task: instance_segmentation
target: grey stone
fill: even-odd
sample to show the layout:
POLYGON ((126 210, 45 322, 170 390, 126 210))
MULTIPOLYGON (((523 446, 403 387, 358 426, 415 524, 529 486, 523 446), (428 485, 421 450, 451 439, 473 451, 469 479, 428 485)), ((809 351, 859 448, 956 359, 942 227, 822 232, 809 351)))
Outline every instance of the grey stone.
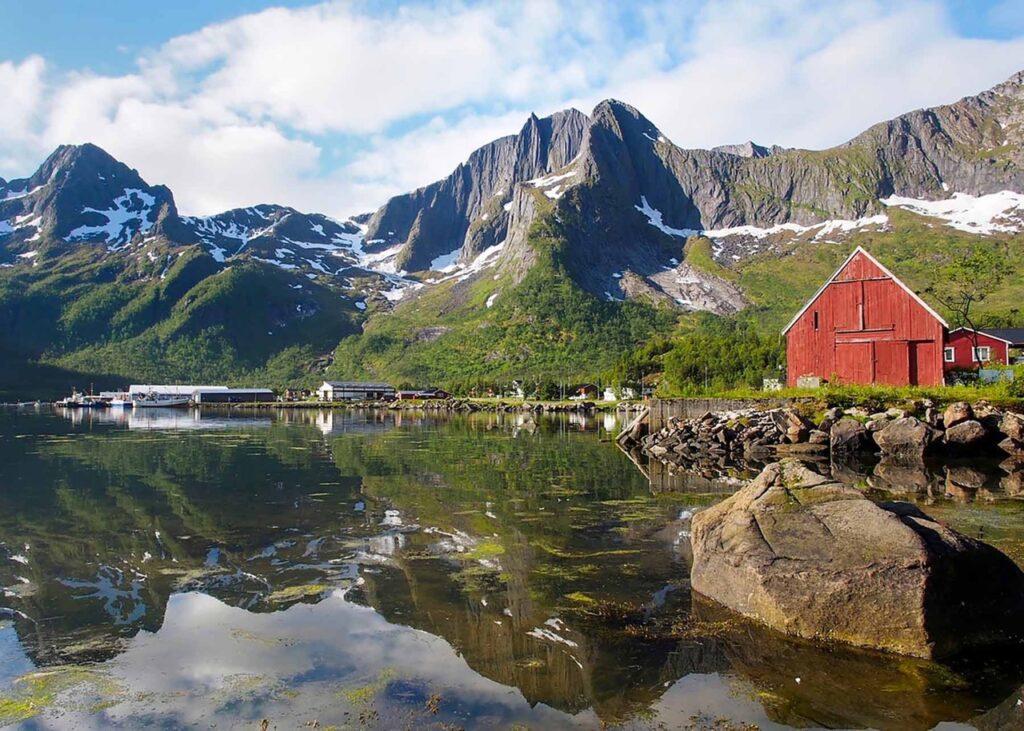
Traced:
POLYGON ((883 429, 874 433, 874 440, 884 455, 900 459, 920 461, 938 437, 938 432, 914 417, 906 417, 889 422, 883 429))
POLYGON ((1011 412, 1007 412, 1002 415, 998 428, 1000 432, 1019 443, 1024 443, 1024 417, 1018 414, 1011 412))
POLYGON ((960 421, 953 426, 947 428, 944 435, 944 439, 946 443, 961 449, 964 449, 980 445, 986 439, 986 430, 978 421, 972 420, 960 421))
POLYGON ((961 401, 949 404, 945 410, 943 416, 943 423, 946 429, 948 429, 962 422, 974 419, 974 413, 971 405, 966 402, 961 401))
POLYGON ((869 443, 867 432, 864 425, 852 417, 844 416, 831 427, 830 434, 831 449, 834 454, 843 454, 856 452, 865 449, 869 443))
POLYGON ((1024 608, 1024 573, 1008 558, 990 546, 960 534, 932 520, 914 506, 904 503, 875 504, 857 490, 816 474, 794 460, 768 465, 756 479, 721 503, 696 514, 692 520, 692 590, 782 632, 814 640, 832 641, 927 658, 947 657, 973 647, 1020 639, 1020 613, 1024 608))

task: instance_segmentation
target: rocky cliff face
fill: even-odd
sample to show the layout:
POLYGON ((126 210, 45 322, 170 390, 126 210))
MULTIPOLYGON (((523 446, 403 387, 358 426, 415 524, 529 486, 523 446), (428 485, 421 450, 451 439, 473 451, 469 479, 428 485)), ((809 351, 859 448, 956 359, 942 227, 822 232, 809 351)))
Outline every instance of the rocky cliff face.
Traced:
POLYGON ((467 259, 504 238, 507 228, 508 216, 504 206, 511 200, 514 186, 562 167, 576 156, 587 122, 585 115, 572 109, 541 119, 532 115, 517 135, 501 138, 477 150, 447 178, 407 194, 394 197, 373 215, 367 226, 366 242, 369 252, 402 247, 397 256, 397 267, 411 271, 442 267, 458 259, 467 259))
MULTIPOLYGON (((830 242, 859 227, 884 227, 886 206, 940 200, 958 194, 976 197, 1024 189, 1023 145, 1024 75, 1019 74, 990 90, 942 107, 911 112, 873 127, 843 145, 820 151, 767 147, 750 142, 707 150, 679 148, 637 110, 613 99, 600 103, 588 118, 576 112, 550 118, 552 129, 566 129, 556 154, 543 155, 545 135, 536 132, 539 121, 532 118, 517 138, 505 138, 479 151, 445 180, 393 200, 375 214, 369 228, 376 247, 402 246, 399 263, 410 270, 468 260, 488 247, 506 242, 500 263, 520 274, 532 255, 525 241, 531 223, 542 210, 553 206, 567 225, 570 263, 578 280, 591 292, 612 300, 644 289, 663 293, 684 308, 693 303, 666 290, 660 282, 680 264, 684 241, 700 231, 713 240, 716 260, 725 265, 802 234, 830 242), (512 170, 512 150, 530 150, 517 173, 496 174, 495 169, 512 170), (621 288, 626 271, 640 276, 646 287, 621 288), (484 201, 497 190, 490 209, 484 201), (449 254, 443 261, 429 258, 449 254)), ((700 307, 718 311, 730 307, 713 303, 700 307)))

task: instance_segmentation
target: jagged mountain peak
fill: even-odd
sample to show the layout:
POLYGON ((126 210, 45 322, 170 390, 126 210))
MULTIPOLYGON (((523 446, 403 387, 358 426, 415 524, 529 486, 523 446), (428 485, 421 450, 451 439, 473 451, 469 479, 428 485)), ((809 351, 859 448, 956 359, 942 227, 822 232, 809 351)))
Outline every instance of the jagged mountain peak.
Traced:
POLYGON ((94 144, 87 143, 79 145, 60 145, 29 178, 10 181, 0 202, 0 221, 5 222, 7 247, 59 249, 83 243, 102 243, 114 248, 124 246, 138 234, 164 232, 165 228, 174 229, 178 220, 171 191, 163 186, 149 186, 137 172, 94 144))
POLYGON ((631 135, 643 135, 654 141, 665 141, 659 129, 636 108, 624 102, 614 99, 607 99, 600 102, 594 109, 590 117, 592 129, 605 129, 623 139, 631 135))
POLYGON ((505 239, 509 217, 508 207, 516 185, 562 168, 575 158, 589 121, 586 115, 573 108, 544 117, 531 114, 517 134, 500 138, 475 150, 447 177, 404 195, 393 197, 367 221, 366 249, 375 253, 391 252, 396 269, 414 271, 446 266, 456 259, 471 257, 505 239))
POLYGON ((1016 95, 1024 91, 1024 69, 1013 74, 1004 81, 991 88, 990 92, 1001 95, 1016 95))

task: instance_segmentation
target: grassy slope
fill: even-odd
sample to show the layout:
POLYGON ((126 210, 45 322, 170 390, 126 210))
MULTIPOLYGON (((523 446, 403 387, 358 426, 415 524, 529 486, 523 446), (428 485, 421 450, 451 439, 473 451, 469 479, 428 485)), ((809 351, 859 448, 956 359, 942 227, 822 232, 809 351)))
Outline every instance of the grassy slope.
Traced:
MULTIPOLYGON (((626 359, 633 366, 626 379, 643 372, 665 372, 662 392, 668 395, 688 395, 745 386, 759 387, 762 377, 779 375, 778 366, 784 363, 784 342, 779 331, 858 244, 862 245, 919 294, 931 286, 941 291, 945 284, 942 268, 958 255, 982 246, 994 249, 1005 263, 1006 275, 1003 282, 973 312, 979 325, 1021 324, 1020 302, 1024 302, 1024 235, 980 236, 959 231, 940 222, 896 209, 889 211, 891 225, 888 231, 859 231, 841 244, 805 241, 790 244, 784 256, 762 255, 740 263, 726 274, 712 261, 704 239, 690 240, 686 259, 698 267, 726 277, 737 283, 751 301, 751 306, 733 318, 718 318, 702 314, 684 316, 669 345, 660 347, 655 354, 636 352, 626 359)), ((922 295, 952 323, 952 315, 926 294, 922 295)))
POLYGON ((218 272, 209 256, 190 248, 172 256, 164 273, 165 259, 154 263, 107 256, 95 248, 83 247, 69 255, 43 262, 36 266, 0 270, 0 346, 16 365, 11 375, 0 379, 0 389, 10 397, 49 397, 72 386, 85 387, 91 380, 108 387, 112 381, 209 381, 280 386, 314 380, 306 366, 354 330, 355 310, 329 290, 270 266, 246 262, 218 272))
MULTIPOLYGON (((845 259, 856 245, 862 245, 914 290, 922 294, 929 286, 941 290, 944 284, 940 269, 954 257, 979 246, 990 247, 1004 257, 1007 275, 1001 285, 977 308, 982 320, 999 321, 1019 318, 1015 311, 1024 301, 1024 235, 979 236, 959 231, 941 223, 899 209, 889 209, 891 231, 859 231, 842 244, 806 243, 794 247, 790 255, 781 258, 765 256, 755 258, 738 267, 740 285, 756 307, 744 316, 754 317, 765 330, 777 332, 845 259)), ((936 300, 928 302, 948 319, 950 315, 936 300)))
POLYGON ((506 277, 495 280, 487 275, 469 283, 447 282, 396 308, 390 315, 373 318, 362 336, 344 341, 337 351, 332 374, 339 376, 371 376, 418 384, 435 383, 458 387, 478 383, 500 383, 515 379, 582 379, 595 377, 610 367, 619 354, 637 346, 654 332, 671 330, 677 317, 671 311, 633 302, 604 302, 580 289, 566 272, 564 229, 550 211, 537 219, 530 231, 529 241, 539 259, 518 285, 506 277), (485 305, 492 293, 497 295, 490 308, 485 305))
POLYGON ((1020 322, 1018 307, 1024 297, 1024 236, 980 237, 904 211, 890 210, 891 231, 860 231, 841 244, 802 241, 791 245, 785 256, 763 255, 726 269, 711 258, 710 242, 702 238, 689 240, 685 259, 694 266, 740 285, 752 306, 730 319, 695 313, 678 318, 642 304, 602 302, 576 288, 563 265, 565 233, 551 214, 542 217, 531 232, 530 242, 540 259, 522 282, 514 286, 507 280, 484 277, 469 284, 448 282, 397 308, 392 314, 371 319, 363 336, 346 340, 336 352, 335 376, 374 376, 413 384, 442 383, 452 386, 523 379, 587 380, 610 374, 615 379, 632 380, 645 372, 666 370, 670 392, 685 393, 703 389, 759 384, 763 375, 776 375, 784 357, 780 329, 858 244, 863 245, 916 290, 943 285, 938 270, 954 256, 978 246, 994 247, 1006 261, 1007 278, 976 311, 982 322, 1020 322), (636 345, 644 346, 654 335, 671 336, 671 343, 641 355, 636 345), (491 309, 484 305, 492 293, 498 293, 491 309))

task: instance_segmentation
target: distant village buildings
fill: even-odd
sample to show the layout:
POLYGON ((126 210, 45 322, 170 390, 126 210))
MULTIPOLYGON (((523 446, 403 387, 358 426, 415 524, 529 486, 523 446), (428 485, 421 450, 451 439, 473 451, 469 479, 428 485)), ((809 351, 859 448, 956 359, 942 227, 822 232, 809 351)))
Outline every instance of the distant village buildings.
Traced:
POLYGON ((273 390, 264 388, 231 388, 227 386, 175 384, 134 384, 129 387, 127 394, 128 400, 134 401, 156 397, 177 397, 186 398, 195 403, 235 403, 272 402, 277 399, 273 390))

